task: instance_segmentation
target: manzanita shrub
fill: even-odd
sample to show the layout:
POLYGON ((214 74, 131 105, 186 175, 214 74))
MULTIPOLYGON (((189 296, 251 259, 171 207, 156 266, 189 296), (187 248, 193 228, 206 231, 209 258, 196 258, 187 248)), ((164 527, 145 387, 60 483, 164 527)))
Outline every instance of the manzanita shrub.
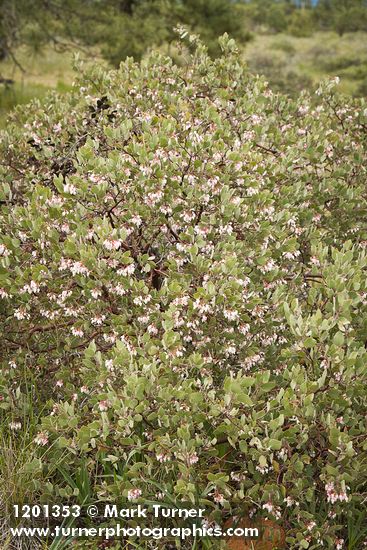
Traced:
MULTIPOLYGON (((138 64, 129 59, 116 71, 107 72, 97 67, 81 75, 69 96, 50 98, 44 107, 34 102, 25 116, 18 110, 9 129, 1 134, 1 257, 0 288, 1 406, 6 430, 31 429, 30 420, 39 419, 36 432, 31 434, 38 455, 28 466, 40 502, 129 502, 187 503, 207 509, 208 521, 222 523, 234 516, 277 519, 285 530, 289 548, 363 548, 363 535, 352 532, 367 496, 367 421, 366 146, 367 108, 364 100, 348 100, 334 92, 335 81, 325 82, 313 97, 302 94, 297 101, 272 93, 263 79, 251 76, 241 62, 232 39, 221 38, 222 57, 212 62, 198 39, 190 37, 193 53, 187 63, 176 67, 170 58, 153 54, 138 64)), ((212 548, 224 543, 211 541, 212 548)))

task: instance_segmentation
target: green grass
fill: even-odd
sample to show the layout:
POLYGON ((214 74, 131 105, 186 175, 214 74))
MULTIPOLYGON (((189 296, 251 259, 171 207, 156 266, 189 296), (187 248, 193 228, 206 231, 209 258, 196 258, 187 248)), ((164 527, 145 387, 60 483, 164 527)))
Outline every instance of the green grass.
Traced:
MULTIPOLYGON (((15 64, 11 59, 0 62, 0 77, 14 80, 14 84, 9 86, 0 85, 0 128, 6 126, 7 115, 10 110, 17 105, 27 104, 31 99, 36 98, 43 99, 52 88, 62 93, 70 90, 75 76, 73 69, 73 59, 74 51, 57 52, 51 47, 45 49, 41 52, 32 52, 24 47, 17 51, 16 56, 18 62, 21 68, 15 64)), ((98 58, 98 52, 93 51, 86 61, 94 62, 92 61, 98 58)), ((81 57, 86 57, 82 53, 81 57)))

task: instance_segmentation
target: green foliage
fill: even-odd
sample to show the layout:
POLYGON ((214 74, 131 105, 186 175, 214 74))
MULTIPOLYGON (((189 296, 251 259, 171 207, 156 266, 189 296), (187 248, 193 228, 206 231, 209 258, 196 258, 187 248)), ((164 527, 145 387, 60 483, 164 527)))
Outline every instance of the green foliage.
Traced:
POLYGON ((75 40, 82 39, 88 41, 88 37, 91 33, 97 21, 106 23, 106 16, 108 12, 109 1, 89 0, 54 0, 50 2, 44 2, 40 0, 0 0, 0 59, 8 57, 14 58, 16 48, 22 44, 26 44, 35 50, 39 50, 50 42, 61 48, 75 44, 75 40), (101 3, 104 8, 101 12, 101 3))
POLYGON ((363 31, 367 31, 367 5, 365 0, 320 0, 320 1, 315 11, 315 13, 320 25, 326 28, 333 28, 341 35, 347 32, 363 31))
POLYGON ((244 19, 240 6, 226 0, 186 0, 182 1, 168 0, 152 0, 139 3, 133 8, 131 13, 115 14, 108 34, 102 25, 101 30, 101 41, 105 44, 103 48, 104 56, 116 67, 127 55, 139 60, 149 48, 171 43, 175 38, 174 28, 179 24, 183 24, 199 34, 208 48, 210 55, 215 56, 219 55, 220 51, 217 40, 218 36, 226 32, 243 44, 251 38, 250 34, 245 30, 244 19))
POLYGON ((312 1, 265 0, 251 0, 245 4, 244 9, 251 26, 260 29, 265 29, 271 32, 287 32, 296 36, 310 36, 314 30, 335 30, 341 37, 345 32, 367 31, 367 4, 365 0, 319 0, 314 7, 312 1))
POLYGON ((81 73, 73 91, 64 97, 51 96, 44 108, 34 101, 26 114, 18 108, 8 129, 1 134, 0 299, 1 406, 6 433, 31 410, 37 427, 32 446, 38 460, 33 486, 41 502, 107 500, 124 504, 139 489, 141 500, 181 504, 187 502, 205 507, 210 521, 223 522, 226 518, 249 513, 283 520, 289 548, 333 548, 339 538, 358 549, 361 541, 351 527, 351 516, 364 523, 359 515, 366 492, 367 339, 366 230, 366 103, 335 94, 335 80, 322 83, 316 99, 303 93, 297 101, 272 93, 261 78, 251 77, 241 63, 235 43, 226 36, 219 41, 224 54, 213 62, 195 36, 186 35, 193 55, 185 66, 175 66, 170 58, 154 53, 138 64, 128 59, 117 71, 107 72, 97 67, 81 73))
POLYGON ((302 37, 307 36, 311 36, 314 30, 314 19, 312 10, 308 9, 299 9, 294 11, 291 15, 288 20, 288 32, 293 35, 302 37))
POLYGON ((158 0, 157 2, 145 3, 138 5, 132 14, 121 14, 114 17, 112 23, 108 36, 105 35, 105 28, 101 28, 102 53, 113 65, 118 66, 123 59, 127 57, 133 57, 140 60, 149 47, 158 46, 170 41, 174 25, 170 8, 166 2, 158 0))

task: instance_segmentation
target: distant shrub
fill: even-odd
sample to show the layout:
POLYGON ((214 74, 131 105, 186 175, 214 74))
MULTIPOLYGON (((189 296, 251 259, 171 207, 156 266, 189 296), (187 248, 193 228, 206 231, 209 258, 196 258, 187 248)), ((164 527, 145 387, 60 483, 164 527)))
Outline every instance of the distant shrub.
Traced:
POLYGON ((287 32, 292 35, 298 37, 308 37, 312 35, 315 28, 312 10, 297 9, 289 16, 288 21, 287 32))
POLYGON ((258 51, 252 55, 250 59, 248 59, 249 67, 255 70, 260 74, 267 76, 269 71, 275 71, 279 72, 284 70, 286 61, 286 56, 279 52, 273 53, 275 52, 263 51, 258 51))
POLYGON ((367 78, 365 78, 360 84, 357 91, 357 96, 366 97, 367 97, 367 78))
MULTIPOLYGON (((333 548, 351 536, 348 527, 362 510, 366 492, 367 340, 366 227, 366 138, 367 112, 365 102, 334 96, 332 80, 320 86, 318 107, 306 93, 296 101, 271 92, 262 79, 250 76, 238 57, 234 42, 222 37, 223 56, 212 62, 195 38, 188 39, 195 52, 186 66, 177 68, 169 58, 153 54, 139 65, 128 59, 117 71, 105 72, 97 67, 81 75, 72 94, 51 97, 43 109, 36 101, 24 112, 19 108, 6 132, 1 133, 0 300, 1 407, 6 431, 41 419, 32 445, 40 451, 27 470, 34 473, 33 489, 43 502, 108 501, 125 504, 131 498, 172 505, 187 502, 207 508, 209 521, 223 522, 236 515, 281 519, 289 548, 333 548)), ((355 548, 362 548, 363 529, 357 535, 355 548)), ((166 542, 147 543, 148 548, 167 547, 166 542)))
POLYGON ((346 33, 350 32, 367 31, 367 11, 366 6, 362 1, 359 6, 350 5, 348 8, 348 2, 343 7, 343 3, 335 8, 332 19, 333 26, 340 36, 342 36, 346 33))
POLYGON ((297 71, 291 70, 286 70, 282 69, 284 70, 272 75, 270 80, 272 87, 275 91, 284 93, 289 95, 293 97, 297 97, 302 91, 312 89, 313 85, 313 80, 307 75, 297 71))
POLYGON ((279 50, 289 55, 293 55, 296 53, 296 49, 290 40, 286 39, 287 38, 282 38, 282 40, 275 40, 271 45, 272 49, 279 50))
POLYGON ((284 32, 287 28, 287 19, 285 11, 283 6, 273 2, 270 3, 265 10, 262 6, 260 10, 261 18, 271 31, 276 32, 284 32))
POLYGON ((321 61, 320 65, 327 71, 336 71, 350 68, 351 67, 357 67, 363 63, 363 59, 359 56, 336 56, 335 55, 326 58, 321 61))
POLYGON ((271 86, 274 91, 285 93, 292 96, 296 96, 302 91, 306 89, 311 89, 313 84, 312 79, 305 74, 289 68, 289 57, 282 52, 259 52, 252 55, 248 60, 249 69, 254 73, 262 75, 269 80, 271 86))
POLYGON ((335 56, 335 48, 326 40, 325 39, 325 43, 317 43, 311 47, 309 51, 309 55, 313 58, 317 60, 318 64, 320 60, 327 59, 333 56, 335 56))
POLYGON ((209 54, 214 57, 220 54, 217 37, 226 31, 240 43, 245 43, 252 39, 252 35, 246 28, 245 14, 240 5, 227 0, 186 0, 178 2, 167 2, 159 0, 151 0, 136 3, 130 14, 125 13, 113 18, 107 35, 105 27, 101 28, 102 53, 114 66, 118 67, 120 62, 127 57, 132 57, 136 60, 140 60, 149 49, 172 43, 176 37, 173 29, 179 24, 183 24, 199 34, 208 48, 209 54))

